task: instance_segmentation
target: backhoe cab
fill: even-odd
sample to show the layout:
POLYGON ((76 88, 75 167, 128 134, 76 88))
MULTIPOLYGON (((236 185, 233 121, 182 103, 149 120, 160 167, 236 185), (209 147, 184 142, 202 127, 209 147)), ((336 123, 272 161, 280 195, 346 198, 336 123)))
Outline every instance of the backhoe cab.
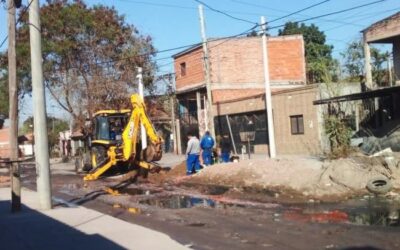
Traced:
POLYGON ((96 180, 109 169, 117 166, 128 171, 142 168, 150 170, 154 166, 152 162, 160 160, 162 156, 162 152, 161 148, 162 140, 157 134, 152 124, 147 115, 144 103, 141 97, 137 94, 133 94, 131 97, 132 110, 128 109, 120 110, 102 110, 95 113, 92 123, 92 131, 90 146, 90 163, 85 165, 87 169, 91 169, 89 173, 84 178, 84 180, 96 180), (141 148, 140 136, 139 135, 141 125, 144 125, 148 140, 148 146, 143 151, 141 148))

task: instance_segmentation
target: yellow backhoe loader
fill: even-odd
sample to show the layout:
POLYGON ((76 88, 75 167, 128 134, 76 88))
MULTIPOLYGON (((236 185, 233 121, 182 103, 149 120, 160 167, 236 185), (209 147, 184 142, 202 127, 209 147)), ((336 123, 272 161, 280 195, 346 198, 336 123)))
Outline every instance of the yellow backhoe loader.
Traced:
POLYGON ((93 180, 97 179, 108 170, 115 167, 121 167, 128 171, 142 168, 150 171, 155 165, 152 163, 161 159, 162 155, 161 145, 163 140, 157 135, 152 123, 146 113, 146 109, 143 99, 137 94, 133 94, 130 99, 132 105, 132 109, 116 110, 103 110, 96 112, 92 121, 92 132, 90 137, 90 163, 85 161, 83 169, 91 170, 84 178, 85 181, 93 180), (148 140, 148 145, 143 151, 141 148, 140 133, 142 124, 144 126, 148 140))

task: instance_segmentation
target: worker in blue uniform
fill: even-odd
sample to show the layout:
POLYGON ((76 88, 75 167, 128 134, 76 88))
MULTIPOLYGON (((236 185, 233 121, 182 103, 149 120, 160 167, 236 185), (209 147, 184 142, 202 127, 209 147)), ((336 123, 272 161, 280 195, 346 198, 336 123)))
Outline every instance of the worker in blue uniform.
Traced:
POLYGON ((203 164, 206 166, 208 166, 212 164, 212 152, 214 145, 214 140, 210 134, 209 131, 206 131, 200 142, 200 146, 202 150, 202 154, 203 164))

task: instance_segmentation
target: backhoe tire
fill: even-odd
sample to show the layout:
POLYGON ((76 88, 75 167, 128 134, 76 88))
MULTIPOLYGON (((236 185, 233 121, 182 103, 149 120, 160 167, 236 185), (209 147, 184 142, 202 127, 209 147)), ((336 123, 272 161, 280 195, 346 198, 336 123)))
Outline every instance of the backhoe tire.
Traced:
POLYGON ((91 163, 91 156, 89 152, 87 152, 83 154, 82 159, 82 171, 87 172, 88 172, 93 169, 93 167, 91 163))
POLYGON ((105 147, 100 145, 95 145, 97 146, 92 146, 91 151, 91 156, 90 154, 91 160, 91 166, 95 169, 99 167, 100 167, 106 163, 108 159, 107 150, 105 147))

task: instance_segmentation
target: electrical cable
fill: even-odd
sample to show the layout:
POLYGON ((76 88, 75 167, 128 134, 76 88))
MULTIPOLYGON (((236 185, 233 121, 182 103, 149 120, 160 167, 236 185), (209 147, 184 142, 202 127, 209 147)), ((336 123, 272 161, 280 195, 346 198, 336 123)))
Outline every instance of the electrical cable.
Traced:
POLYGON ((196 2, 205 6, 209 9, 215 12, 226 16, 232 19, 248 23, 252 24, 256 24, 256 22, 251 21, 244 19, 233 16, 223 11, 219 10, 216 9, 207 4, 200 0, 193 0, 196 2))
MULTIPOLYGON (((337 11, 324 14, 321 15, 308 18, 297 21, 294 21, 294 23, 299 23, 308 21, 332 15, 334 15, 347 12, 353 10, 361 8, 372 5, 386 1, 387 0, 379 0, 377 1, 371 2, 366 4, 355 6, 350 8, 344 9, 337 11)), ((283 27, 286 25, 284 23, 283 25, 279 25, 267 28, 269 29, 273 29, 283 27)), ((266 23, 262 24, 258 24, 258 26, 264 25, 268 23, 267 21, 266 23)))
POLYGON ((328 2, 331 0, 325 0, 321 2, 319 2, 317 3, 312 5, 299 10, 288 14, 284 16, 274 19, 268 22, 270 23, 283 19, 287 17, 289 17, 296 14, 300 13, 304 11, 312 8, 323 4, 328 2))
MULTIPOLYGON (((189 10, 197 10, 197 8, 196 7, 192 7, 179 5, 172 4, 158 3, 152 2, 154 3, 141 1, 129 0, 118 0, 118 1, 127 3, 138 4, 143 5, 160 7, 173 8, 189 10)), ((263 14, 257 13, 243 12, 239 11, 225 10, 220 10, 227 13, 240 14, 242 15, 259 16, 263 14)))
MULTIPOLYGON (((31 5, 33 1, 34 0, 31 0, 28 5, 21 13, 16 23, 17 26, 22 19, 22 16, 26 14, 27 11, 31 5)), ((2 47, 7 40, 8 39, 8 35, 6 35, 6 36, 0 45, 0 49, 2 47)))
MULTIPOLYGON (((362 15, 360 15, 365 17, 353 20, 355 21, 355 22, 367 19, 373 17, 374 17, 379 14, 380 14, 397 10, 399 10, 400 8, 393 8, 395 9, 391 9, 383 11, 375 12, 362 15)), ((323 31, 328 31, 336 29, 341 27, 346 26, 346 24, 343 24, 339 25, 329 28, 323 31)), ((361 16, 352 16, 354 17, 349 17, 352 19, 361 16)), ((365 27, 364 25, 363 27, 365 27)))
MULTIPOLYGON (((154 54, 159 54, 176 50, 194 47, 201 45, 203 43, 192 43, 194 44, 185 45, 173 48, 166 49, 157 51, 150 53, 145 53, 129 57, 113 60, 91 64, 89 65, 98 65, 116 62, 126 60, 137 57, 148 56, 154 54)), ((380 0, 361 5, 325 14, 297 21, 295 22, 302 22, 311 20, 326 16, 337 14, 360 8, 381 2, 386 0, 380 0)), ((237 38, 244 35, 251 34, 255 29, 262 24, 256 24, 245 31, 235 35, 230 36, 211 40, 212 41, 225 40, 219 44, 212 46, 214 47, 218 46, 226 42, 230 39, 237 38)), ((285 26, 283 25, 279 25, 277 26, 269 27, 269 30, 285 26)), ((20 17, 27 11, 32 2, 32 0, 29 5, 25 8, 24 13, 20 17)), ((166 58, 162 58, 154 61, 168 59, 166 58)), ((195 1, 203 3, 201 1, 195 0, 195 1)), ((75 66, 70 69, 76 68, 75 66)), ((323 2, 319 3, 322 4, 323 2)))

